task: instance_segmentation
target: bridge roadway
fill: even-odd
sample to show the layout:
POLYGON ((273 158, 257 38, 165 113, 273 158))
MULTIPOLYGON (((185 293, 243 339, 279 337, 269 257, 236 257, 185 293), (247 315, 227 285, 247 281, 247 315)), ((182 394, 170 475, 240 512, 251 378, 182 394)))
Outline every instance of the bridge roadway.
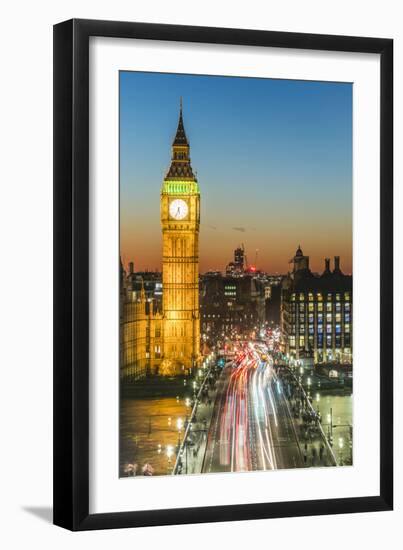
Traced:
POLYGON ((304 458, 298 439, 288 401, 283 391, 282 383, 277 377, 270 358, 258 344, 250 344, 243 349, 244 356, 233 366, 226 367, 218 383, 218 391, 208 436, 202 472, 235 472, 293 468, 304 467, 304 458))

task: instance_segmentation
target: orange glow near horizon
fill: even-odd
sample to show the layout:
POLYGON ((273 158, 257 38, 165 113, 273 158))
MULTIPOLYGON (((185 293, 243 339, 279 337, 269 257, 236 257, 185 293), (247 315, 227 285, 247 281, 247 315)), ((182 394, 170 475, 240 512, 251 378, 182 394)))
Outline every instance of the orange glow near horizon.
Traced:
MULTIPOLYGON (((286 274, 289 269, 289 263, 300 243, 305 255, 310 256, 310 267, 312 271, 321 273, 324 269, 324 258, 330 258, 332 266, 334 256, 340 256, 341 269, 346 274, 352 274, 352 247, 351 230, 344 228, 343 235, 333 235, 330 230, 319 233, 313 228, 304 235, 302 231, 293 235, 285 234, 281 235, 276 232, 271 236, 256 232, 236 234, 234 230, 213 230, 202 226, 200 233, 200 256, 199 269, 200 273, 213 270, 224 271, 227 264, 233 260, 234 249, 244 243, 248 265, 255 265, 255 252, 258 248, 256 269, 273 274, 277 273, 286 274)), ((162 266, 162 239, 160 227, 156 224, 155 230, 147 233, 147 240, 140 232, 121 230, 121 251, 122 261, 125 266, 132 260, 136 271, 160 271, 162 266)))

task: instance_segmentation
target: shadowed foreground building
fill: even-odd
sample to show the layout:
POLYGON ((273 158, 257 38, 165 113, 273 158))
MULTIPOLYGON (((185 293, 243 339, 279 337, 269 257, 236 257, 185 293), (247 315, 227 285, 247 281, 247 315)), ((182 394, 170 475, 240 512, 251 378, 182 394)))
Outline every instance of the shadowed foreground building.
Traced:
POLYGON ((220 340, 223 334, 229 337, 236 334, 245 335, 259 327, 265 320, 265 292, 264 285, 255 277, 250 275, 225 277, 218 273, 205 273, 201 279, 201 317, 203 338, 209 342, 220 340))
POLYGON ((340 260, 337 255, 334 259, 334 270, 330 270, 330 259, 325 259, 325 271, 320 275, 313 274, 309 268, 309 257, 303 255, 302 250, 299 246, 292 261, 293 269, 284 280, 282 284, 281 301, 281 329, 282 349, 288 355, 297 359, 308 358, 313 358, 314 363, 329 363, 352 364, 353 332, 352 309, 352 276, 343 274, 340 268, 340 260))

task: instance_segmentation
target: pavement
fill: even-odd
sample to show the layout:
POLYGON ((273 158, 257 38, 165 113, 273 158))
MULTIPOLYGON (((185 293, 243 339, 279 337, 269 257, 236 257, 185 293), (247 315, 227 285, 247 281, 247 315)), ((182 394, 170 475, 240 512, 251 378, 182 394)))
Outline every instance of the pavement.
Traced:
POLYGON ((202 472, 206 449, 207 441, 207 435, 209 427, 211 423, 212 415, 215 407, 215 403, 219 381, 215 381, 212 385, 208 385, 208 390, 197 402, 188 435, 182 447, 183 450, 181 462, 182 466, 177 473, 186 474, 198 474, 202 472))
POLYGON ((299 442, 303 449, 304 466, 308 467, 313 466, 333 466, 337 465, 337 460, 334 452, 328 442, 319 417, 312 404, 311 400, 297 377, 287 369, 278 368, 278 378, 281 382, 285 394, 292 414, 295 428, 299 442))

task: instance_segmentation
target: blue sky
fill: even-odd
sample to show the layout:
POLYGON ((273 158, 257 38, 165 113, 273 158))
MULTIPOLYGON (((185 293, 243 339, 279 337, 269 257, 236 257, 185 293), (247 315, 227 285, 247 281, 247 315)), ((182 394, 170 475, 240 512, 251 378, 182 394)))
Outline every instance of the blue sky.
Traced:
POLYGON ((346 272, 351 272, 352 190, 352 84, 230 77, 219 77, 150 73, 120 72, 121 250, 125 262, 133 259, 137 269, 160 267, 161 243, 159 216, 159 195, 162 181, 170 160, 170 146, 176 131, 180 97, 183 97, 184 124, 191 148, 192 166, 198 177, 201 193, 201 221, 200 252, 201 270, 217 268, 222 269, 231 258, 233 248, 243 241, 251 258, 257 248, 260 267, 273 272, 288 270, 287 261, 300 243, 315 269, 321 269, 324 256, 341 255, 346 272), (147 247, 143 242, 147 234, 147 247))

